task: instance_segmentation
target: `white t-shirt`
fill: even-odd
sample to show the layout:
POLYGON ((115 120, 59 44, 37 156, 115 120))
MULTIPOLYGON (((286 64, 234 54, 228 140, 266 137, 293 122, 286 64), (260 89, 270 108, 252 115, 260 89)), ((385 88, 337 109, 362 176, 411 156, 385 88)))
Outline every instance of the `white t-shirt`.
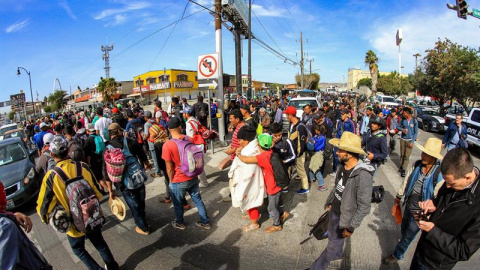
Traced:
POLYGON ((99 135, 103 138, 104 141, 108 141, 107 140, 105 136, 104 131, 107 130, 109 124, 110 125, 112 123, 111 119, 104 117, 102 117, 96 121, 95 124, 95 129, 99 135))

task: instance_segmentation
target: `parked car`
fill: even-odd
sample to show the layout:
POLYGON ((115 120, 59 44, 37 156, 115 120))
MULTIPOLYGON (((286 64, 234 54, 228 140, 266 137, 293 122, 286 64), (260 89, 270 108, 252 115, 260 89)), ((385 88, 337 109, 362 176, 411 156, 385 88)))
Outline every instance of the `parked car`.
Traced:
POLYGON ((377 95, 377 100, 380 104, 381 105, 385 105, 385 107, 390 108, 395 108, 399 106, 399 105, 396 101, 394 97, 382 95, 377 95))
POLYGON ((0 141, 0 173, 1 177, 0 180, 4 185, 7 198, 7 210, 13 209, 22 205, 37 196, 41 183, 41 179, 35 171, 34 158, 38 150, 34 149, 28 151, 21 139, 17 137, 15 138, 10 138, 0 141))
MULTIPOLYGON (((303 107, 307 105, 311 105, 313 110, 314 110, 319 107, 321 107, 321 104, 319 100, 315 97, 296 97, 298 98, 293 98, 289 101, 288 106, 294 106, 296 109, 296 116, 300 119, 301 119, 303 112, 303 107)), ((282 116, 283 127, 284 131, 289 129, 289 124, 287 120, 286 121, 286 116, 284 113, 282 116)))
POLYGON ((13 130, 18 128, 18 125, 15 123, 11 123, 13 124, 7 124, 0 127, 0 140, 3 140, 4 133, 10 130, 13 130))
MULTIPOLYGON (((463 121, 467 126, 467 135, 468 133, 467 139, 468 143, 473 145, 480 146, 480 108, 472 108, 469 114, 465 117, 466 113, 464 111, 464 116, 463 121)), ((452 121, 455 121, 456 115, 454 114, 447 114, 445 118, 446 125, 447 129, 448 127, 452 121)))
POLYGON ((442 132, 445 131, 445 119, 441 117, 437 111, 433 109, 425 107, 419 107, 415 108, 417 112, 417 120, 420 128, 427 132, 430 131, 442 132))

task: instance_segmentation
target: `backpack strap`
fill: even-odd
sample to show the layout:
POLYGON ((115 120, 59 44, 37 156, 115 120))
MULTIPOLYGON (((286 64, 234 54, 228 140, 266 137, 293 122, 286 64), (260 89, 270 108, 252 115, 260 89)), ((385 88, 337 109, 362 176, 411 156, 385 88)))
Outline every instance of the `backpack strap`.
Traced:
POLYGON ((192 128, 197 135, 198 132, 198 127, 197 129, 193 123, 193 121, 189 121, 189 122, 192 127, 192 128))
POLYGON ((434 172, 433 175, 433 184, 434 188, 435 188, 437 184, 439 179, 438 178, 441 171, 440 170, 440 164, 437 165, 436 163, 437 167, 434 172))
POLYGON ((63 169, 57 166, 56 165, 53 169, 53 170, 66 185, 66 181, 67 182, 69 178, 65 172, 64 173, 63 169))
POLYGON ((77 178, 82 176, 82 167, 81 162, 77 161, 74 161, 74 162, 76 169, 76 174, 77 178))

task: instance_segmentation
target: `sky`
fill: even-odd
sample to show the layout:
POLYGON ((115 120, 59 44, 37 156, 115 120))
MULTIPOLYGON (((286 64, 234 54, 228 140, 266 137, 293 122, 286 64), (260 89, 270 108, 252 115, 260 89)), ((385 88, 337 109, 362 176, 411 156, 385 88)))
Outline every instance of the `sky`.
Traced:
MULTIPOLYGON (((0 101, 9 100, 10 96, 24 90, 30 100, 29 77, 23 69, 17 77, 17 66, 30 71, 34 98, 47 96, 55 89, 60 89, 59 81, 63 90, 92 87, 105 75, 101 46, 113 43, 114 47, 110 54, 110 75, 118 81, 133 80, 134 76, 153 70, 161 70, 165 68, 196 70, 198 56, 215 52, 215 37, 213 16, 209 12, 187 0, 48 0, 0 0, 0 101)), ((303 33, 305 58, 313 62, 306 61, 305 70, 309 72, 311 63, 312 71, 320 74, 321 82, 347 82, 348 68, 356 67, 367 70, 364 63, 365 53, 372 49, 379 58, 379 71, 398 71, 398 46, 394 43, 397 28, 402 28, 403 38, 401 45, 402 73, 411 73, 416 65, 413 54, 420 53, 424 58, 426 49, 433 48, 436 40, 447 38, 461 45, 477 49, 480 45, 480 20, 470 16, 465 20, 457 18, 455 11, 447 9, 446 4, 456 1, 426 0, 421 1, 401 0, 374 0, 342 1, 312 0, 253 0, 252 31, 259 39, 293 61, 300 62, 300 32, 303 33)), ((252 76, 254 80, 282 83, 294 83, 294 77, 300 70, 298 65, 291 65, 252 41, 252 76)), ((224 73, 235 74, 235 60, 233 34, 223 27, 222 32, 224 73)), ((247 40, 242 41, 242 73, 247 75, 247 40)), ((194 0, 198 3, 213 10, 213 0, 194 0)), ((480 0, 469 0, 470 10, 476 7, 480 10, 480 0)))

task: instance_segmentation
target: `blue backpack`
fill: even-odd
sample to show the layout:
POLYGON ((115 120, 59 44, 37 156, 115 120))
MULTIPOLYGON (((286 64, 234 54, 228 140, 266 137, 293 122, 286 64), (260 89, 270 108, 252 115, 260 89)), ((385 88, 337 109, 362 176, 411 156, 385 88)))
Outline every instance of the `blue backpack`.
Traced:
POLYGON ((95 138, 94 139, 96 147, 95 152, 97 155, 101 155, 105 150, 105 145, 102 137, 100 136, 91 134, 90 136, 95 138))
POLYGON ((124 145, 122 150, 125 156, 125 167, 123 175, 123 183, 128 190, 132 190, 137 189, 144 185, 148 178, 143 167, 142 167, 140 163, 135 156, 133 156, 129 150, 126 136, 123 140, 124 145))

